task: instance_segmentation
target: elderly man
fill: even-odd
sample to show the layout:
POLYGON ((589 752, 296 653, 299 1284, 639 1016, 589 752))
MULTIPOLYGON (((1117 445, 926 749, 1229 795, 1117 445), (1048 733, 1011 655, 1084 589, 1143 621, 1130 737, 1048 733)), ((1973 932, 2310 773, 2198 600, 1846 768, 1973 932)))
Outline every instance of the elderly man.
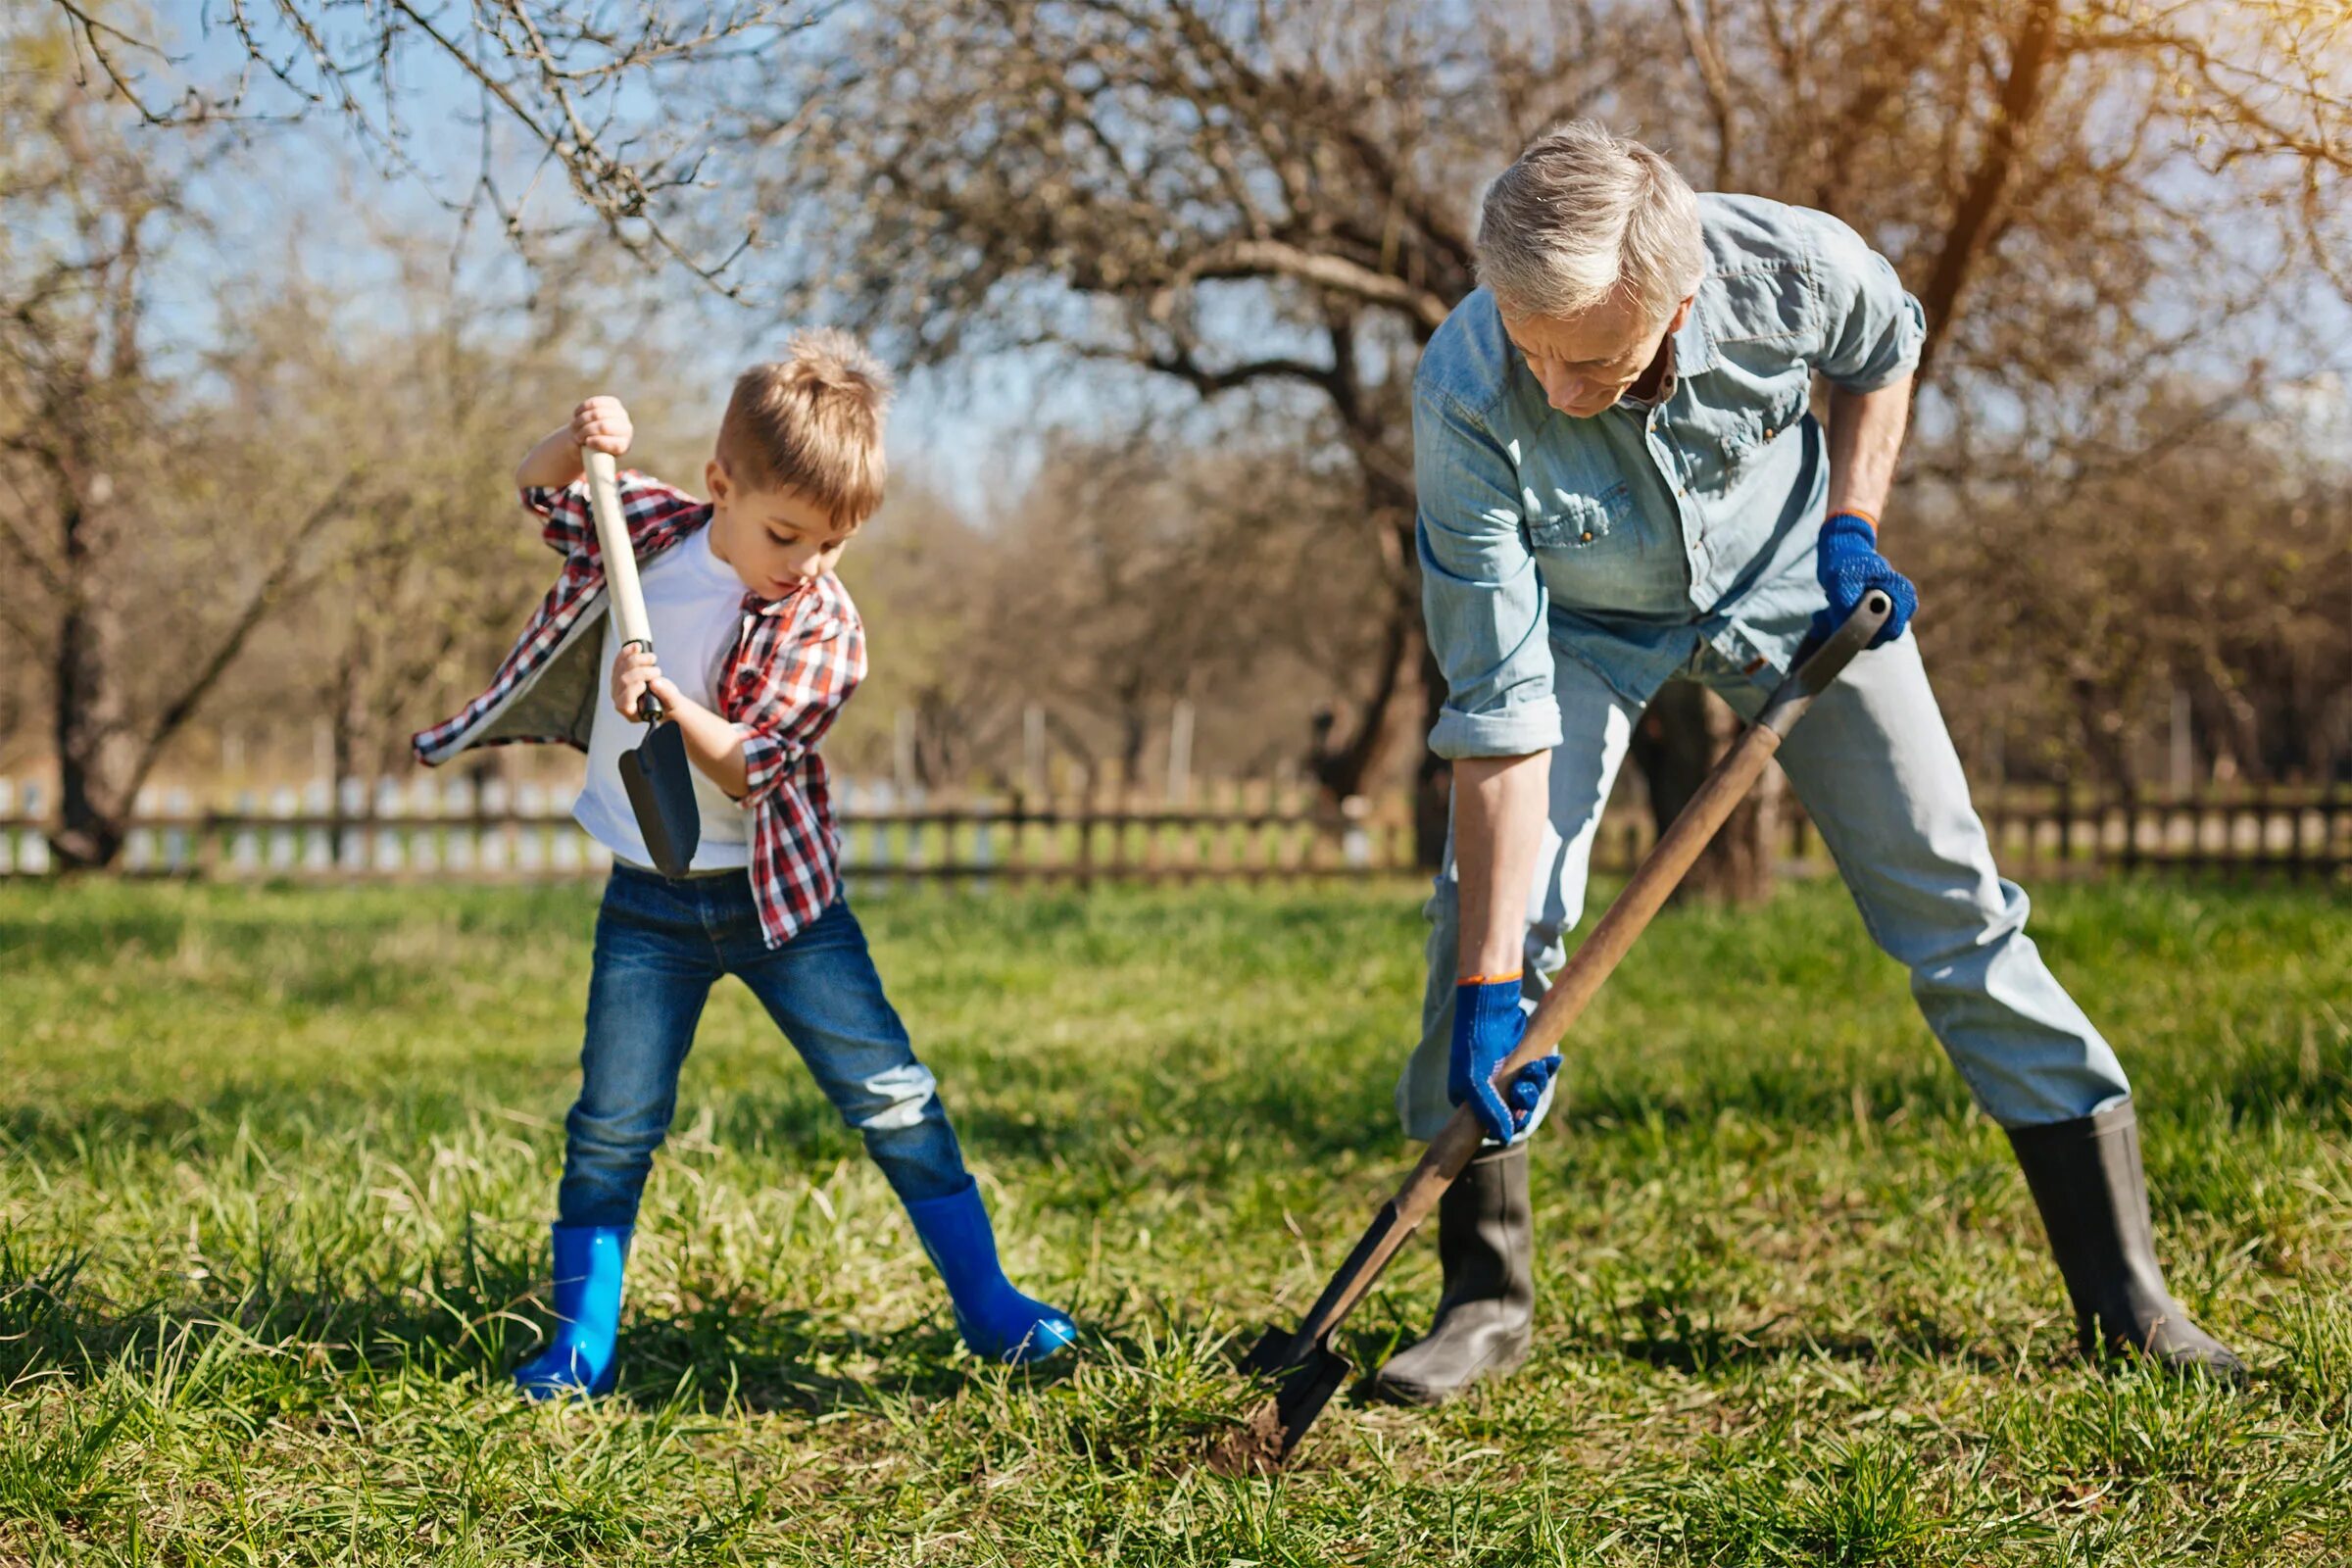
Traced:
POLYGON ((1443 1200, 1439 1231, 1445 1285, 1433 1332, 1381 1369, 1375 1386, 1395 1398, 1433 1404, 1524 1359, 1530 1342, 1532 1235, 1524 1137, 1545 1110, 1559 1056, 1494 1083, 1581 914, 1594 828, 1642 709, 1669 677, 1703 680, 1745 716, 1758 710, 1811 627, 1840 620, 1871 587, 1889 591, 1896 613, 1778 754, 1879 944, 1909 969, 1918 1005, 1983 1109, 2006 1130, 2046 1226, 2086 1350, 2103 1344, 2230 1379, 2244 1369, 2170 1298, 2155 1257, 2130 1088, 2113 1051, 2050 973, 2025 931, 2027 897, 1998 874, 1907 624, 1917 597, 1878 549, 1925 323, 1889 264, 1834 217, 1752 197, 1696 194, 1658 154, 1580 122, 1537 139, 1489 190, 1478 234, 1479 288, 1440 327, 1418 367, 1414 406, 1419 543, 1428 632, 1449 693, 1430 745, 1454 764, 1451 845, 1434 891, 1422 1037, 1397 1085, 1407 1134, 1428 1140, 1466 1099, 1489 1130, 1490 1146, 1443 1200), (1815 372, 1829 383, 1826 426, 1808 411, 1815 372))

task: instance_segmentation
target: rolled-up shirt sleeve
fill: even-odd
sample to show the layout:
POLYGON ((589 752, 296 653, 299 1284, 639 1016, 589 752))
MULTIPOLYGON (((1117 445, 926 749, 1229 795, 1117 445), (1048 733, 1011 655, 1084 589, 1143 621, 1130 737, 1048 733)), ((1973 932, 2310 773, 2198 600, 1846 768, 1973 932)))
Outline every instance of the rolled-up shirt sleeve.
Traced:
POLYGON ((1924 311, 1918 300, 1905 290, 1892 265, 1841 220, 1822 213, 1806 213, 1815 229, 1821 319, 1813 366, 1834 385, 1851 392, 1871 392, 1890 384, 1916 368, 1926 336, 1924 311))
MULTIPOLYGON (((542 539, 549 547, 565 556, 585 555, 594 558, 600 551, 587 485, 583 479, 562 488, 526 486, 519 491, 523 506, 542 519, 542 539)), ((654 535, 680 513, 702 505, 691 495, 633 468, 616 473, 615 487, 627 530, 634 546, 643 552, 654 535)))
POLYGON ((764 802, 805 759, 811 755, 868 670, 862 624, 853 613, 820 618, 789 640, 747 675, 736 721, 744 733, 746 787, 737 804, 749 810, 764 802))
POLYGON ((1523 531, 1511 460, 1485 425, 1445 393, 1425 388, 1416 391, 1414 407, 1415 468, 1418 499, 1416 529, 1425 621, 1432 652, 1447 685, 1446 700, 1428 740, 1432 751, 1448 759, 1528 755, 1555 748, 1562 738, 1547 633, 1547 596, 1523 531))

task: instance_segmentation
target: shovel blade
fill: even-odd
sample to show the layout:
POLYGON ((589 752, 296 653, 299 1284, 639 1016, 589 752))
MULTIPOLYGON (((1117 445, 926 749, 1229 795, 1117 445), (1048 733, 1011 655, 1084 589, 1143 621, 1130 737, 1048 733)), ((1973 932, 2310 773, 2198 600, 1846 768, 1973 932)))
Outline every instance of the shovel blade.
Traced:
POLYGON ((1271 1327, 1243 1361, 1245 1373, 1275 1381, 1274 1396, 1256 1409, 1245 1425, 1222 1440, 1211 1456, 1212 1467, 1228 1475, 1268 1474, 1281 1467, 1333 1396, 1352 1376, 1351 1364, 1320 1339, 1299 1349, 1295 1331, 1271 1327))
POLYGON ((674 722, 656 723, 640 746, 621 755, 618 769, 653 865, 666 877, 684 875, 699 845, 700 816, 682 734, 674 722))

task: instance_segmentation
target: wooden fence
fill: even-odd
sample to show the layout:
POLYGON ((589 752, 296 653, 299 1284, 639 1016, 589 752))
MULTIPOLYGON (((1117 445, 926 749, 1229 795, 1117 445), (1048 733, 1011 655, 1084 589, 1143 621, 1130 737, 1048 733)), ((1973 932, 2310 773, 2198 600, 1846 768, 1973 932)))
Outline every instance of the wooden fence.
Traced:
MULTIPOLYGON (((916 879, 1118 881, 1344 877, 1411 872, 1414 847, 1403 804, 1333 810, 1302 788, 1260 783, 1207 785, 1196 805, 1107 797, 969 796, 935 802, 879 785, 839 787, 848 872, 860 880, 916 879)), ((235 878, 518 877, 593 874, 611 858, 570 820, 571 792, 528 783, 423 778, 243 792, 221 805, 199 805, 187 790, 156 790, 144 801, 120 863, 125 873, 235 878)), ((2213 790, 2188 798, 2093 796, 2062 788, 1981 789, 1977 803, 2004 871, 2039 877, 2152 868, 2337 875, 2352 871, 2352 792, 2336 788, 2213 790)), ((0 874, 41 874, 51 869, 41 791, 0 779, 0 874)), ((1653 840, 1645 807, 1632 789, 1605 812, 1592 857, 1603 873, 1628 870, 1653 840)), ((1813 825, 1786 799, 1782 859, 1788 870, 1827 870, 1829 860, 1813 825)))
MULTIPOLYGON (((1408 870, 1412 864, 1411 830, 1401 815, 1319 807, 1308 790, 1266 784, 1209 785, 1197 806, 1096 797, 963 796, 937 802, 877 785, 837 784, 846 869, 858 879, 1096 880, 1280 879, 1361 876, 1408 870)), ((612 858, 571 820, 572 790, 454 778, 242 793, 226 806, 200 806, 186 790, 159 790, 142 803, 119 864, 125 873, 225 877, 559 876, 603 871, 612 858)), ((0 874, 41 874, 51 869, 37 791, 0 782, 0 874)))
POLYGON ((2080 791, 2066 787, 2016 788, 1981 793, 1978 804, 2001 864, 2028 871, 2067 873, 2139 869, 2254 871, 2330 875, 2352 871, 2352 789, 2329 787, 2222 786, 2184 797, 2149 791, 2132 794, 2080 791))

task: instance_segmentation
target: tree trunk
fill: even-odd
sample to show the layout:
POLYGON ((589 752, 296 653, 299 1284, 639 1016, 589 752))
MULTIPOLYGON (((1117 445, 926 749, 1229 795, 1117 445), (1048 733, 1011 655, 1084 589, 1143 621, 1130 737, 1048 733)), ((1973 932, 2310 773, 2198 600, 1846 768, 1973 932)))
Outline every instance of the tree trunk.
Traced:
POLYGON ((331 863, 340 869, 345 863, 346 819, 344 812, 344 781, 358 776, 358 751, 368 716, 363 698, 361 639, 355 638, 338 662, 334 679, 330 737, 329 822, 329 853, 331 863))
POLYGON ((130 743, 118 674, 122 631, 119 613, 95 588, 98 520, 79 493, 79 486, 67 483, 61 514, 62 553, 70 599, 59 620, 53 657, 54 735, 60 777, 60 821, 50 843, 58 861, 68 869, 100 869, 117 858, 127 833, 130 801, 123 798, 120 783, 131 772, 130 743))
MULTIPOLYGON (((1652 815, 1659 834, 1665 831, 1743 726, 1729 707, 1704 686, 1677 679, 1662 688, 1634 729, 1629 753, 1648 783, 1652 815)), ((1770 768, 1689 872, 1675 896, 1710 898, 1737 904, 1758 903, 1769 896, 1774 880, 1773 853, 1778 837, 1781 774, 1770 768)))
POLYGON ((2032 0, 2021 18, 2010 48, 2009 66, 1981 158, 1971 173, 1940 243, 1930 278, 1920 297, 1930 329, 1915 373, 1921 385, 1929 384, 1936 352, 1958 318, 1965 290, 1996 226, 1996 219, 2024 154, 2024 143, 2046 100, 2045 76, 2057 56, 2061 10, 2058 0, 2032 0))
MULTIPOLYGON (((1345 724, 1340 713, 1330 708, 1317 715, 1308 760, 1310 773, 1333 803, 1363 794, 1399 744, 1408 740, 1397 732, 1410 714, 1422 718, 1424 727, 1408 741, 1419 760, 1415 770, 1417 796, 1426 793, 1435 760, 1426 752, 1427 725, 1443 693, 1422 626, 1417 579, 1409 579, 1387 604, 1381 650, 1382 668, 1372 689, 1361 701, 1352 703, 1345 724)), ((1416 807, 1417 839, 1431 857, 1439 852, 1425 847, 1429 836, 1416 807)), ((1444 819, 1442 805, 1437 821, 1437 845, 1443 847, 1444 819)), ((1404 523, 1408 549, 1411 523, 1404 523)))

